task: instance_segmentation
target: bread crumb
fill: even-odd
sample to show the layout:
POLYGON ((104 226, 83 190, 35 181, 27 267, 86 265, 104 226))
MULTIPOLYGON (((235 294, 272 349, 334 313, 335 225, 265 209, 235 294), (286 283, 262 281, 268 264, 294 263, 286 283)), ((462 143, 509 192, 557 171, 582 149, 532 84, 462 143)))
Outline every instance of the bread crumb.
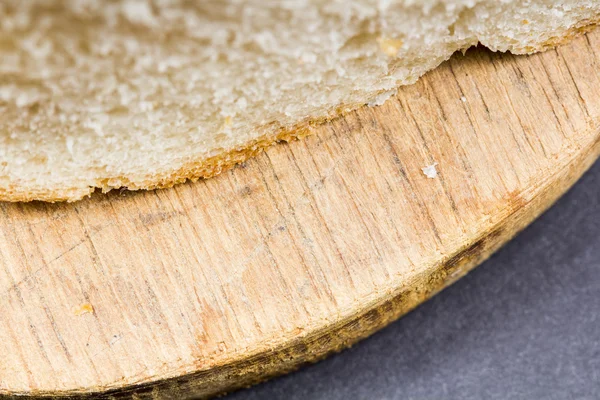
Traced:
POLYGON ((85 303, 78 306, 74 307, 73 312, 75 316, 80 316, 84 314, 90 313, 94 313, 94 309, 92 305, 89 303, 85 303))
POLYGON ((465 96, 461 96, 460 100, 461 100, 464 104, 467 100, 465 96))
POLYGON ((438 171, 437 173, 436 167, 438 164, 439 163, 435 162, 434 163, 428 166, 422 168, 423 173, 427 176, 427 178, 433 179, 437 177, 438 171))

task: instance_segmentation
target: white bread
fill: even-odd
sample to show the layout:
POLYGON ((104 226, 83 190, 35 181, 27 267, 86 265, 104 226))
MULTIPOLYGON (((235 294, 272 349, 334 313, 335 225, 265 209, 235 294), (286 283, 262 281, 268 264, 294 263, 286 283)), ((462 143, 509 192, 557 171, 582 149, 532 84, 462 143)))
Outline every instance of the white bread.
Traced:
POLYGON ((39 200, 52 201, 77 200, 100 188, 104 191, 122 187, 132 189, 166 187, 185 180, 215 175, 277 140, 308 133, 310 125, 365 104, 378 105, 394 94, 398 86, 410 84, 453 54, 481 42, 492 50, 530 53, 553 46, 600 19, 600 1, 594 0, 163 0, 148 1, 40 0, 0 0, 0 200, 18 201, 39 200))

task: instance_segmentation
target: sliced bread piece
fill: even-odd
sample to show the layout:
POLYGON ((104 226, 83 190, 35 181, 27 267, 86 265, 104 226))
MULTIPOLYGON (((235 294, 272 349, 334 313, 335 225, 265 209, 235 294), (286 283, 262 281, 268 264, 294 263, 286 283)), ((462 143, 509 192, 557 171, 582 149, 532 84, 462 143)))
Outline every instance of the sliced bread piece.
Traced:
POLYGON ((245 0, 124 0, 102 1, 66 0, 0 0, 0 199, 11 201, 75 201, 99 188, 105 191, 115 188, 144 189, 167 187, 190 178, 211 177, 251 156, 272 143, 309 133, 310 126, 365 104, 378 105, 394 94, 399 85, 408 85, 458 51, 480 43, 494 50, 528 54, 555 45, 600 20, 600 2, 595 0, 245 0))

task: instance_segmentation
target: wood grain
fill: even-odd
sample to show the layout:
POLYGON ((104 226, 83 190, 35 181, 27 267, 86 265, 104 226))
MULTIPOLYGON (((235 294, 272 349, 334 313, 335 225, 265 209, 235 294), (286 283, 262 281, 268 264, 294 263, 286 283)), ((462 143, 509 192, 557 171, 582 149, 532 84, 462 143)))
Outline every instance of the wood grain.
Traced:
POLYGON ((530 57, 516 57, 477 49, 452 59, 378 108, 363 108, 318 128, 316 134, 303 140, 277 146, 217 178, 158 191, 110 193, 72 204, 0 204, 0 394, 157 398, 207 396, 250 384, 339 350, 389 323, 477 265, 551 204, 590 166, 600 153, 600 31, 596 30, 560 48, 530 57), (422 168, 437 163, 438 176, 432 179, 424 175, 422 168))

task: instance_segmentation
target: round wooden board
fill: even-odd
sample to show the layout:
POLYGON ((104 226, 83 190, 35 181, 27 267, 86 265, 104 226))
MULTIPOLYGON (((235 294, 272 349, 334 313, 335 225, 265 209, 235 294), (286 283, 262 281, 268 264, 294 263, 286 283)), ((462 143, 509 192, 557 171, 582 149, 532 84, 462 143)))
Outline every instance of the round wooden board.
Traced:
POLYGON ((562 194, 596 158, 600 151, 600 31, 595 31, 555 50, 529 57, 495 54, 478 49, 452 59, 380 107, 362 109, 317 128, 313 137, 272 147, 256 158, 216 178, 159 191, 100 194, 75 204, 0 204, 0 394, 127 396, 170 398, 211 395, 253 383, 337 351, 389 323, 467 272, 532 220, 562 194), (429 179, 421 169, 437 163, 438 176, 429 179))

